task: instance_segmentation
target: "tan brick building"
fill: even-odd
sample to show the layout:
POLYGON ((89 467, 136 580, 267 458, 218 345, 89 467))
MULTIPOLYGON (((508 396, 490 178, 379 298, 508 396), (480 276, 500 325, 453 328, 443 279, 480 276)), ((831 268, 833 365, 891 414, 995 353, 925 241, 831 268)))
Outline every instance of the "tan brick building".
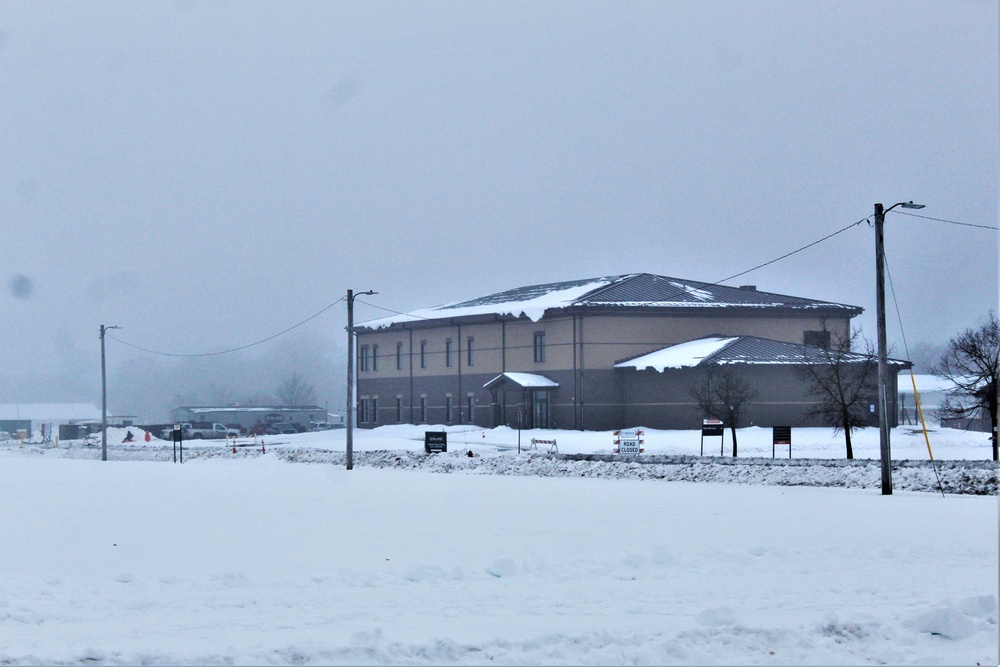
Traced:
MULTIPOLYGON (((641 424, 653 428, 692 428, 702 417, 672 373, 661 373, 660 386, 643 370, 615 365, 670 346, 710 336, 749 337, 806 346, 821 345, 827 337, 849 335, 851 319, 863 311, 860 307, 759 291, 753 286, 731 287, 642 273, 517 288, 482 297, 357 324, 357 422, 362 428, 394 423, 471 424, 487 428, 504 424, 515 427, 601 430, 641 424)), ((756 412, 767 422, 801 423, 805 405, 782 396, 756 412)), ((779 388, 789 383, 778 375, 766 383, 779 388)))

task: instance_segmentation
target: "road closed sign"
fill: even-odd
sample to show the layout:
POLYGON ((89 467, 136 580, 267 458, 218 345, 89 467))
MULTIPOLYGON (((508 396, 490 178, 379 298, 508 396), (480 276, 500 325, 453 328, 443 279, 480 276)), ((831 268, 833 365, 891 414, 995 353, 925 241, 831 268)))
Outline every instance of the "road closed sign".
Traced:
POLYGON ((633 454, 637 455, 643 453, 643 448, 642 431, 637 429, 624 429, 614 432, 615 438, 615 453, 624 455, 633 454))

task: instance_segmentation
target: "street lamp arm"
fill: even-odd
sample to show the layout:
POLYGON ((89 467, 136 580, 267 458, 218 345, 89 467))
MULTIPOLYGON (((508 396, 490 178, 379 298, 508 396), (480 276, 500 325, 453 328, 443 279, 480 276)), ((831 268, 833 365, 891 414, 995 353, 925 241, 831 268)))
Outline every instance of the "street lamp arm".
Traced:
POLYGON ((905 202, 899 202, 888 208, 883 211, 883 213, 887 213, 897 207, 901 207, 909 209, 921 209, 926 207, 922 204, 915 204, 912 200, 905 202))

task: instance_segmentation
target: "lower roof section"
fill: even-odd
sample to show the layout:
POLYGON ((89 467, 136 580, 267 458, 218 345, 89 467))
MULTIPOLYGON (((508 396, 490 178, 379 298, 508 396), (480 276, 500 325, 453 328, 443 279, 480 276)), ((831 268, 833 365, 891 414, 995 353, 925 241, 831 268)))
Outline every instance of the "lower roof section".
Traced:
MULTIPOLYGON (((866 354, 850 352, 838 353, 818 347, 749 336, 731 337, 707 337, 674 345, 615 364, 615 368, 629 368, 640 370, 650 368, 662 372, 666 369, 691 367, 714 364, 780 364, 785 365, 826 364, 837 358, 841 363, 858 363, 870 361, 866 354)), ((906 368, 910 368, 910 362, 896 359, 888 359, 889 364, 906 368)))

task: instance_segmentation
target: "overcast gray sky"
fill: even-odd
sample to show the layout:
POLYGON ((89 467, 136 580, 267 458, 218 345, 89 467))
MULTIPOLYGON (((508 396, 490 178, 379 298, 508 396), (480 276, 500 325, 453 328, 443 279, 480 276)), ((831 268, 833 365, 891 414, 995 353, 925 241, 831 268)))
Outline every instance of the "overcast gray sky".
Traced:
MULTIPOLYGON (((91 392, 99 372, 98 325, 119 325, 118 337, 140 346, 176 353, 212 352, 260 340, 312 315, 351 289, 379 291, 369 302, 407 311, 522 285, 640 271, 713 282, 767 261, 873 214, 874 202, 918 201, 928 216, 986 226, 998 225, 998 9, 996 1, 520 2, 51 2, 0 1, 0 268, 6 288, 0 296, 0 403, 26 399, 34 382, 91 392)), ((908 342, 939 342, 982 319, 998 300, 998 232, 890 214, 886 231, 887 255, 908 342)), ((857 322, 874 337, 874 232, 864 223, 798 255, 732 281, 770 291, 860 305, 867 311, 857 322)), ((339 305, 297 331, 342 347, 345 308, 339 305)), ((142 354, 115 343, 110 366, 142 354)), ((359 304, 359 321, 386 314, 359 304)), ((893 312, 890 339, 901 344, 893 312)))

